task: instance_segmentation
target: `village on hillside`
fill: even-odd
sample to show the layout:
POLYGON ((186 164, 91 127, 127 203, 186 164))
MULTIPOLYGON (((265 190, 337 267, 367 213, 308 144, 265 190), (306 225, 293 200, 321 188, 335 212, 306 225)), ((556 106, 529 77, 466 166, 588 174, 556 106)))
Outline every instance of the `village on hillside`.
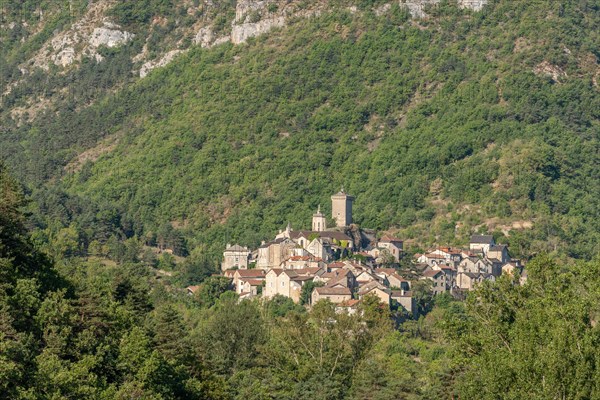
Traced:
MULTIPOLYGON (((354 198, 343 190, 331 196, 333 227, 327 227, 327 219, 319 207, 312 217, 312 230, 293 230, 289 224, 269 242, 264 242, 255 250, 235 244, 226 246, 221 267, 222 275, 230 279, 233 288, 242 300, 256 297, 271 298, 278 295, 290 298, 295 302, 310 306, 325 298, 335 304, 337 310, 355 313, 361 300, 368 295, 374 295, 385 305, 414 315, 416 304, 412 289, 419 281, 430 282, 428 286, 434 295, 448 293, 457 298, 463 298, 466 293, 485 281, 494 281, 503 274, 519 274, 522 284, 528 277, 520 260, 511 259, 506 245, 495 243, 492 235, 472 235, 468 249, 445 247, 438 247, 421 254, 414 254, 409 270, 398 268, 400 262, 405 256, 403 239, 387 236, 377 238, 374 232, 358 228, 352 221, 352 207, 354 198)), ((188 291, 191 295, 199 287, 190 285, 188 291)))

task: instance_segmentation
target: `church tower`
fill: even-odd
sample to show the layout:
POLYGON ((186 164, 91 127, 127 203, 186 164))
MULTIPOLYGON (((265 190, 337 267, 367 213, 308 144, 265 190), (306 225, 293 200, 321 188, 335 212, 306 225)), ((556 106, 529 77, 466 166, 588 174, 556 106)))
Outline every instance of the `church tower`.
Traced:
POLYGON ((320 212, 320 204, 317 211, 314 215, 313 213, 312 222, 312 231, 315 231, 319 232, 324 231, 327 229, 326 222, 326 218, 324 214, 320 212))
POLYGON ((354 198, 346 193, 343 188, 337 193, 331 196, 332 204, 332 217, 336 222, 337 227, 344 227, 352 224, 352 205, 354 198))

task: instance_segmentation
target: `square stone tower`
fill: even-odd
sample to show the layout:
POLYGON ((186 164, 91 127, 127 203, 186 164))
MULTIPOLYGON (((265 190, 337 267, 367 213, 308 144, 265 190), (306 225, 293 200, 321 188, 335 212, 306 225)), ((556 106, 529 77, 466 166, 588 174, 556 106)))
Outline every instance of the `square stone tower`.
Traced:
POLYGON ((352 222, 352 204, 355 198, 345 193, 343 187, 339 192, 331 196, 332 204, 332 217, 336 222, 337 227, 344 227, 350 225, 352 222))

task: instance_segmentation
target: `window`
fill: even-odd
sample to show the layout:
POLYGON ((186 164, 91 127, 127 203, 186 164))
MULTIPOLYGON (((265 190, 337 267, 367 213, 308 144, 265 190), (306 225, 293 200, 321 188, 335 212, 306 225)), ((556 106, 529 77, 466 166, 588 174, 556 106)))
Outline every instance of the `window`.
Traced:
POLYGON ((282 281, 281 284, 282 288, 283 287, 285 286, 285 282, 282 281))

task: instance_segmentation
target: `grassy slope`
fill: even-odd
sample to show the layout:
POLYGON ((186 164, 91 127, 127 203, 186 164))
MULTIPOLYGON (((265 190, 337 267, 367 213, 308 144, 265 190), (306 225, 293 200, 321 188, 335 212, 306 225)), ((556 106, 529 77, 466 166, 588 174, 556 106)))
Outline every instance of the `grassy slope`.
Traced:
MULTIPOLYGON (((570 246, 570 256, 589 257, 598 252, 598 125, 599 95, 591 80, 597 69, 599 9, 591 2, 571 2, 563 6, 512 0, 499 1, 480 14, 461 13, 450 7, 438 11, 429 22, 411 22, 398 10, 383 18, 339 13, 297 23, 282 32, 238 47, 224 46, 209 50, 195 49, 178 61, 84 112, 74 113, 69 123, 83 127, 86 137, 98 138, 115 131, 121 139, 115 149, 64 182, 69 192, 120 206, 139 234, 155 231, 163 221, 175 221, 184 226, 192 245, 208 245, 216 253, 227 240, 253 245, 289 220, 297 227, 306 226, 318 202, 328 209, 328 196, 342 185, 356 197, 355 214, 357 222, 369 228, 400 227, 403 235, 419 237, 424 241, 460 242, 477 225, 496 215, 502 223, 520 219, 534 220, 534 230, 510 237, 524 252, 570 246), (544 60, 563 69, 568 76, 556 83, 547 77, 534 75, 532 70, 544 60), (458 222, 467 227, 455 230, 458 222)), ((69 133, 54 125, 57 138, 69 133)))

